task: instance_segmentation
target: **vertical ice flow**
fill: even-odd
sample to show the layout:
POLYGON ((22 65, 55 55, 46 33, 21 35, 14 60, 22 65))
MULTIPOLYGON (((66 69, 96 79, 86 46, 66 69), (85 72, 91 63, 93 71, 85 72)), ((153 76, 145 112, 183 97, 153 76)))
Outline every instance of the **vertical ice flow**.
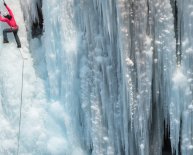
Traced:
MULTIPOLYGON (((26 106, 29 111, 37 97, 38 106, 32 111, 41 125, 36 136, 28 136, 30 143, 22 144, 22 150, 33 154, 41 152, 43 154, 75 154, 110 155, 150 155, 161 155, 164 136, 166 132, 170 133, 169 137, 171 142, 172 152, 178 154, 180 149, 182 155, 191 155, 193 147, 192 138, 192 66, 192 13, 193 3, 187 0, 117 0, 45 0, 26 0, 21 2, 27 29, 30 33, 31 25, 38 18, 37 7, 42 1, 42 7, 44 18, 44 32, 42 37, 38 39, 31 39, 29 35, 31 53, 33 60, 28 64, 33 78, 31 82, 26 77, 26 81, 32 90, 25 96, 28 100, 26 106), (31 151, 29 146, 35 147, 34 141, 36 137, 40 137, 37 149, 31 151), (35 94, 37 87, 42 94, 38 97, 29 93, 35 94), (32 81, 37 82, 41 87, 34 86, 32 81), (37 115, 43 111, 45 117, 37 115), (49 137, 46 142, 45 136, 49 137)), ((2 105, 6 105, 1 113, 8 116, 17 115, 9 106, 11 102, 7 91, 12 87, 13 81, 8 86, 6 81, 2 80, 1 90, 2 105)), ((25 125, 34 120, 30 117, 24 121, 23 131, 25 131, 25 125)), ((1 148, 13 151, 14 149, 3 143, 1 148)), ((2 51, 1 60, 5 59, 1 65, 6 64, 6 55, 2 51)), ((14 61, 18 59, 17 55, 7 52, 14 61)), ((7 126, 2 132, 11 130, 15 136, 16 129, 12 130, 7 126)), ((20 3, 9 0, 16 9, 20 3)), ((4 79, 5 67, 1 67, 2 79, 4 79)), ((27 41, 25 32, 21 37, 23 41, 27 41)), ((10 123, 2 116, 2 122, 10 123)), ((10 77, 11 71, 6 76, 10 77)), ((27 133, 23 132, 23 138, 27 133)), ((15 77, 20 79, 19 74, 15 77)), ((16 97, 20 94, 14 93, 16 97)), ((2 46, 4 51, 6 46, 2 46)))

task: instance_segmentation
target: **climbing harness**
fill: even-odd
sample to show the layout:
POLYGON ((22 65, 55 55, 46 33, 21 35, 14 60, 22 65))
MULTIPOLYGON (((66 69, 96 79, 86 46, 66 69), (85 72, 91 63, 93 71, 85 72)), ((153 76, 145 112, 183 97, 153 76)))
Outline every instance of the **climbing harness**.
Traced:
POLYGON ((19 49, 20 54, 22 59, 22 78, 21 89, 20 104, 20 108, 19 123, 18 138, 17 153, 17 155, 19 155, 20 143, 20 139, 21 127, 22 113, 23 98, 23 84, 24 70, 25 65, 24 61, 28 59, 23 57, 25 56, 22 55, 21 49, 19 49))

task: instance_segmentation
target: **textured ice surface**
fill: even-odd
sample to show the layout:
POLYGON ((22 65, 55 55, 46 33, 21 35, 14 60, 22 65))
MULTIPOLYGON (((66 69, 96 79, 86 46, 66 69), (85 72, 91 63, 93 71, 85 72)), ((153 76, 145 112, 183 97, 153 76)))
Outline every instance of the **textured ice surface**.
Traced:
MULTIPOLYGON (((164 131, 169 133, 173 153, 181 150, 182 155, 193 155, 192 135, 193 131, 192 113, 193 109, 192 96, 192 58, 193 51, 192 42, 193 2, 186 0, 153 0, 77 0, 43 0, 42 7, 44 18, 44 32, 41 38, 29 39, 29 48, 26 38, 26 34, 20 8, 19 1, 6 0, 16 11, 16 16, 19 24, 23 24, 19 33, 29 58, 26 62, 24 89, 24 101, 21 143, 21 153, 26 154, 77 155, 161 155, 164 136, 164 131)), ((3 125, 0 129, 1 139, 0 150, 2 154, 12 154, 16 151, 17 138, 16 140, 17 131, 20 89, 21 67, 19 54, 14 43, 6 45, 0 45, 1 50, 0 55, 0 91, 1 96, 0 119, 3 125)), ((23 12, 28 33, 31 25, 34 20, 38 19, 37 8, 40 4, 40 0, 20 0, 23 12)))

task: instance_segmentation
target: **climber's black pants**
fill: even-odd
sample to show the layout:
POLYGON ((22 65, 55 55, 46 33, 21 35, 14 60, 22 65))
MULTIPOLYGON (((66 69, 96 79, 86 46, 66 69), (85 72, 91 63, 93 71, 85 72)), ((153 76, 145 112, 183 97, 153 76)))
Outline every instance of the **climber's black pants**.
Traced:
POLYGON ((6 29, 4 29, 3 32, 4 41, 8 41, 7 34, 8 33, 9 33, 13 32, 15 39, 17 43, 17 46, 21 46, 21 43, 17 33, 18 33, 18 29, 8 28, 6 29))

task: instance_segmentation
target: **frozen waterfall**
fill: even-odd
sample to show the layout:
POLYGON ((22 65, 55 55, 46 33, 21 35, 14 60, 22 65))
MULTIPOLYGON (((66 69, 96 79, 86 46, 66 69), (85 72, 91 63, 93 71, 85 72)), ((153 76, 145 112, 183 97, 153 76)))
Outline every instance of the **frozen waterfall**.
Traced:
MULTIPOLYGON (((187 0, 6 0, 7 4, 12 8, 20 29, 19 33, 22 43, 22 50, 26 56, 23 78, 23 101, 20 139, 18 140, 18 132, 22 78, 22 59, 11 34, 9 36, 10 44, 0 44, 0 120, 1 124, 0 131, 0 155, 15 155, 18 149, 18 142, 20 143, 19 155, 170 155, 193 155, 193 149, 193 62, 193 1, 187 0)), ((8 25, 1 24, 1 30, 8 25)), ((4 11, 4 6, 0 3, 0 8, 4 11)), ((2 34, 0 34, 0 41, 2 41, 2 34)))

